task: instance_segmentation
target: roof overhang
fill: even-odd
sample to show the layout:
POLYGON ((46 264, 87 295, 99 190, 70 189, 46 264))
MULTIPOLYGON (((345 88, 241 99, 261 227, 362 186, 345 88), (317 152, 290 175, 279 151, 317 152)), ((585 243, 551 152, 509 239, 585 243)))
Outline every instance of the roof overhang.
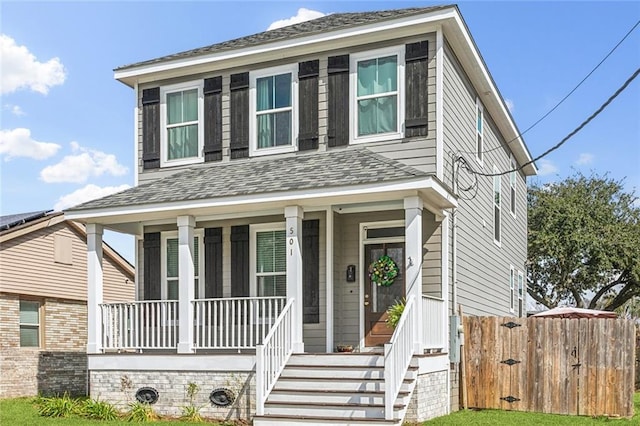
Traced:
MULTIPOLYGON (((114 78, 131 87, 141 84, 202 73, 210 73, 219 70, 249 66, 256 63, 292 58, 317 51, 341 49, 356 45, 374 43, 442 30, 447 41, 452 48, 469 77, 485 107, 508 142, 519 165, 531 162, 532 158, 502 97, 496 86, 468 29, 457 7, 451 6, 410 16, 344 29, 260 44, 254 46, 177 59, 115 70, 114 78)), ((526 176, 537 175, 536 165, 532 163, 522 168, 526 176)))
POLYGON ((285 206, 299 205, 306 211, 323 210, 330 206, 351 205, 358 203, 384 203, 393 200, 401 200, 405 197, 419 195, 423 200, 426 208, 436 214, 442 214, 444 210, 457 207, 457 200, 435 177, 421 177, 404 181, 317 189, 298 191, 288 191, 184 201, 169 203, 147 204, 118 207, 69 211, 64 213, 67 219, 88 223, 97 223, 118 231, 139 234, 141 230, 141 224, 166 221, 175 222, 176 216, 193 215, 196 220, 264 215, 269 214, 283 214, 285 206))

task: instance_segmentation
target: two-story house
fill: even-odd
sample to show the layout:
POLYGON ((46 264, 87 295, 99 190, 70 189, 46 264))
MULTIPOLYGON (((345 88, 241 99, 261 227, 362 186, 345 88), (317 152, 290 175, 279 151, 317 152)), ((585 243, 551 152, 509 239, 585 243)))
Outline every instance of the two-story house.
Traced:
POLYGON ((136 395, 162 413, 179 414, 189 382, 201 387, 202 414, 227 418, 253 418, 255 424, 392 424, 442 415, 457 407, 458 305, 468 314, 517 315, 526 256, 526 177, 536 172, 527 148, 456 6, 431 7, 358 13, 342 13, 115 69, 115 78, 133 89, 136 102, 136 187, 68 210, 66 216, 87 223, 89 263, 89 369, 91 393, 105 400, 121 402, 136 395), (136 236, 137 303, 103 303, 100 241, 105 227, 136 236), (387 307, 405 299, 403 316, 395 329, 385 323, 387 307), (352 345, 354 353, 334 353, 338 345, 352 345), (492 178, 476 175, 512 171, 492 178))

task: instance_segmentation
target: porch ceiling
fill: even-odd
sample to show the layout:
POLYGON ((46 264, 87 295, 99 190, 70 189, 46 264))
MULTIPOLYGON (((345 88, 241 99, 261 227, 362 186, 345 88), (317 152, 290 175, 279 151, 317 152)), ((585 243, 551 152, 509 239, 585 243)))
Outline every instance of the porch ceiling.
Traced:
POLYGON ((215 165, 207 164, 197 167, 99 199, 85 203, 65 211, 66 218, 86 222, 107 224, 130 223, 165 219, 187 214, 197 216, 229 214, 247 214, 251 212, 281 211, 282 206, 296 204, 308 208, 356 202, 382 202, 420 193, 429 204, 439 209, 455 207, 455 198, 431 175, 361 147, 353 147, 322 153, 301 153, 295 156, 276 158, 253 158, 241 161, 215 165))

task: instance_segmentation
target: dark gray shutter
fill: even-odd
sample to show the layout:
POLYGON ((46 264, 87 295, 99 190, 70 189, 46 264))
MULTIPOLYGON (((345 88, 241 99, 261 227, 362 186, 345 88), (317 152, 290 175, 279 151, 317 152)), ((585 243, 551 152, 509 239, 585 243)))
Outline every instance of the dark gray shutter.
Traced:
POLYGON ((302 273, 303 277, 303 323, 319 323, 319 307, 320 303, 319 290, 319 220, 306 220, 302 222, 302 257, 303 269, 302 273))
POLYGON ((318 149, 318 89, 319 67, 319 60, 313 60, 299 63, 298 79, 299 81, 299 124, 298 147, 300 151, 318 149))
POLYGON ((328 57, 328 146, 333 147, 337 146, 348 145, 349 141, 349 55, 328 57))
POLYGON ((249 72, 232 75, 230 83, 230 134, 231 138, 230 145, 230 156, 232 159, 239 158, 245 158, 249 156, 249 72))
POLYGON ((143 89, 142 104, 143 138, 143 153, 142 157, 143 165, 143 169, 160 168, 160 87, 148 89, 143 89))
POLYGON ((249 288, 249 225, 231 226, 231 292, 233 297, 247 297, 250 295, 249 288))
POLYGON ((143 282, 144 288, 143 296, 144 300, 161 300, 161 264, 160 241, 160 233, 145 233, 144 236, 143 246, 144 250, 144 284, 143 282))
POLYGON ((222 272, 223 253, 222 238, 222 228, 206 228, 204 238, 205 262, 205 298, 221 298, 223 295, 222 272))
POLYGON ((222 76, 210 78, 204 80, 204 158, 205 162, 222 160, 222 76))
POLYGON ((423 41, 419 42, 406 44, 405 63, 405 137, 420 136, 426 136, 428 130, 427 126, 428 122, 427 112, 428 96, 427 80, 428 64, 428 41, 423 41))

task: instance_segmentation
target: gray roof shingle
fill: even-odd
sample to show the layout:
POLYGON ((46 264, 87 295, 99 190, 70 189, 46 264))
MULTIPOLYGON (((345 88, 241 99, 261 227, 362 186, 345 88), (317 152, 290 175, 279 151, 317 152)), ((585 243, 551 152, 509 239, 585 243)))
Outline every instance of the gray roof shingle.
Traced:
POLYGON ((222 42, 207 46, 165 56, 118 67, 114 71, 120 71, 141 66, 215 53, 225 51, 250 47, 272 42, 337 30, 349 28, 422 13, 434 11, 452 7, 451 5, 441 5, 439 6, 423 7, 389 10, 366 12, 338 13, 328 15, 312 20, 227 41, 222 42))
POLYGON ((99 199, 84 203, 67 210, 72 211, 188 201, 266 193, 368 184, 405 180, 429 175, 416 169, 372 152, 364 148, 357 147, 322 153, 300 154, 295 156, 278 158, 255 158, 239 162, 196 167, 99 199))

